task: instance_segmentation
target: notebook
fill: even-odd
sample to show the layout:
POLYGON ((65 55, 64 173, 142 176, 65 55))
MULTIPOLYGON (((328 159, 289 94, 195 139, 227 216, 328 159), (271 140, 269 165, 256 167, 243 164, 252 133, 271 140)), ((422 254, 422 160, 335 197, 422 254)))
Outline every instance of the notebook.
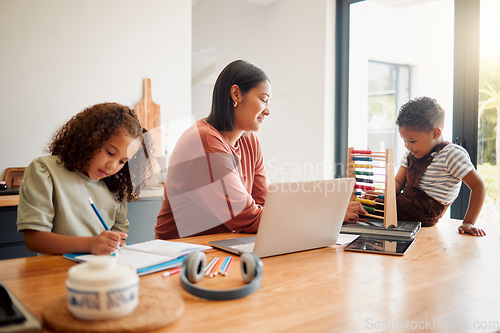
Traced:
MULTIPOLYGON (((156 239, 122 247, 115 256, 118 262, 129 264, 137 270, 138 275, 144 275, 167 269, 181 266, 184 256, 195 251, 206 251, 212 247, 202 245, 180 242, 175 242, 156 239)), ((87 261, 96 256, 91 254, 68 253, 63 255, 63 258, 79 262, 87 261)))
POLYGON ((265 204, 256 236, 234 238, 210 242, 210 246, 239 255, 246 252, 255 252, 260 258, 325 247, 336 243, 355 182, 355 178, 340 178, 331 180, 281 183, 271 185, 268 191, 265 204))

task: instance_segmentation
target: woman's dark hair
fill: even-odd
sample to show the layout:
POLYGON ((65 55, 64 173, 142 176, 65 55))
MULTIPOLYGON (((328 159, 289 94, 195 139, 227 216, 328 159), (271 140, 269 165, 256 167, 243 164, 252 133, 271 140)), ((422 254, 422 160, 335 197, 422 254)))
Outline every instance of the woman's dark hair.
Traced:
POLYGON ((211 111, 206 121, 219 131, 224 132, 233 130, 234 126, 233 101, 230 94, 230 90, 233 85, 237 85, 244 96, 250 90, 261 83, 269 80, 265 73, 257 67, 243 60, 237 60, 228 64, 219 75, 216 81, 213 92, 211 111))
POLYGON ((396 121, 396 125, 400 127, 402 126, 419 131, 431 131, 436 127, 443 127, 444 125, 445 111, 435 99, 423 96, 425 97, 418 97, 407 102, 400 109, 396 121))
POLYGON ((110 191, 115 194, 117 200, 121 202, 125 199, 129 201, 135 199, 140 189, 144 185, 145 179, 150 174, 151 166, 149 162, 148 143, 144 141, 143 130, 134 111, 126 106, 115 103, 102 103, 87 108, 74 116, 54 134, 49 149, 50 153, 59 157, 66 168, 71 171, 85 174, 95 153, 101 149, 106 141, 114 134, 120 131, 125 131, 134 138, 140 138, 146 159, 141 158, 143 167, 137 168, 135 159, 141 150, 115 174, 103 179, 110 191), (140 172, 141 178, 134 190, 129 169, 130 163, 134 163, 134 173, 140 172))

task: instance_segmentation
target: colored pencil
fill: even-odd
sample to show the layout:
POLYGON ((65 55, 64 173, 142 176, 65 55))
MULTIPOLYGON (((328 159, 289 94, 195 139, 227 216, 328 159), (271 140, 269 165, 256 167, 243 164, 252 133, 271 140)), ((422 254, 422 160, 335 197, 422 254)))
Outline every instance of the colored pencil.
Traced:
POLYGON ((230 257, 228 256, 226 256, 220 268, 219 273, 221 275, 222 275, 229 261, 230 257))
POLYGON ((211 277, 213 276, 213 271, 214 273, 215 268, 219 262, 220 258, 216 257, 214 262, 210 268, 210 270, 208 272, 208 276, 211 277))
POLYGON ((172 269, 163 273, 162 276, 163 277, 167 277, 180 272, 181 268, 182 267, 178 267, 173 269, 172 269))
POLYGON ((218 275, 218 270, 219 272, 221 265, 222 267, 223 260, 224 259, 220 258, 219 259, 216 266, 215 265, 214 269, 211 274, 210 277, 213 277, 218 275))
POLYGON ((230 257, 228 256, 226 256, 223 264, 220 269, 219 274, 222 275, 223 275, 224 272, 226 268, 228 263, 229 263, 230 257))
POLYGON ((205 274, 203 275, 208 276, 210 272, 210 270, 211 268, 214 263, 217 259, 217 257, 214 257, 204 269, 205 269, 205 274))
MULTIPOLYGON (((105 230, 110 231, 110 229, 107 225, 99 211, 95 205, 91 197, 88 198, 90 204, 97 216, 101 223, 105 229, 105 230)), ((118 247, 110 254, 114 256, 115 256, 119 253, 120 249, 120 245, 118 245, 118 247)))
POLYGON ((231 256, 227 265, 226 266, 225 271, 224 269, 223 276, 224 276, 228 275, 230 267, 233 261, 233 257, 231 256))
POLYGON ((90 204, 97 216, 101 223, 105 229, 105 230, 110 231, 109 227, 108 227, 99 211, 98 210, 93 201, 92 198, 89 197, 88 199, 90 203, 90 204))

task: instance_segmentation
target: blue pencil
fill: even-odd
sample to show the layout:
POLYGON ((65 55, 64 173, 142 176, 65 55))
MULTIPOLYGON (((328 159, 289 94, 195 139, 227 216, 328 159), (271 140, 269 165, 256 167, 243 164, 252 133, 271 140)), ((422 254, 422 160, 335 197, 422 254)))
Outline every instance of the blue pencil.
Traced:
POLYGON ((228 272, 231 265, 233 261, 233 257, 231 256, 227 265, 226 266, 224 271, 222 275, 224 276, 228 275, 229 272, 228 272))
POLYGON ((106 223, 105 222, 103 218, 95 205, 92 199, 89 196, 89 200, 90 204, 98 217, 100 221, 106 230, 108 231, 110 230, 106 223))
MULTIPOLYGON (((109 227, 108 227, 99 211, 98 210, 93 201, 89 196, 89 200, 90 204, 98 217, 104 228, 108 231, 110 231, 109 227)), ((118 247, 110 254, 114 256, 120 251, 120 245, 118 245, 118 247)))
POLYGON ((228 255, 225 259, 223 264, 221 268, 219 273, 222 275, 224 275, 228 265, 231 257, 229 256, 228 255))

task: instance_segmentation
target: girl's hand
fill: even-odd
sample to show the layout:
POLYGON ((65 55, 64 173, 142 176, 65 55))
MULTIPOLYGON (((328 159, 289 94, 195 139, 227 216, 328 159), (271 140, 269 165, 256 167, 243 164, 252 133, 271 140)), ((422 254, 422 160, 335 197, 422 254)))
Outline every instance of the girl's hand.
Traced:
POLYGON ((119 246, 123 246, 127 245, 126 240, 126 239, 128 236, 127 234, 122 232, 116 231, 115 232, 119 234, 121 238, 119 246))
POLYGON ((110 254, 114 251, 120 246, 122 239, 122 236, 124 236, 123 238, 126 238, 126 234, 120 232, 108 231, 103 231, 102 233, 94 237, 90 249, 92 254, 100 255, 101 254, 110 254))
POLYGON ((481 237, 486 235, 485 231, 479 228, 475 227, 472 223, 468 222, 463 222, 459 227, 458 229, 459 233, 464 234, 466 233, 475 236, 481 236, 481 237))

